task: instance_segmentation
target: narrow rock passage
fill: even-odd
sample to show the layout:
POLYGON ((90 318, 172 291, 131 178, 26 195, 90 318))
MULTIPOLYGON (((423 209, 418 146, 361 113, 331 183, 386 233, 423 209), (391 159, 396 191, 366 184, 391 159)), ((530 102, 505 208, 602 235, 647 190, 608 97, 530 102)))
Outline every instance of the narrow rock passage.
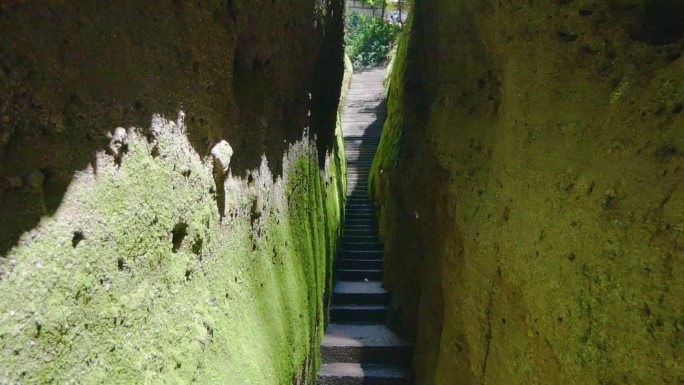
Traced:
POLYGON ((383 251, 378 239, 377 226, 374 209, 368 197, 367 188, 368 173, 379 142, 382 126, 386 116, 385 91, 383 85, 385 69, 378 69, 355 74, 346 101, 343 117, 343 128, 348 166, 348 197, 341 255, 336 264, 336 285, 334 289, 331 311, 331 322, 326 332, 322 346, 323 364, 319 373, 318 385, 394 384, 407 385, 411 383, 409 370, 412 350, 409 345, 385 326, 389 296, 382 286, 383 260, 383 251))

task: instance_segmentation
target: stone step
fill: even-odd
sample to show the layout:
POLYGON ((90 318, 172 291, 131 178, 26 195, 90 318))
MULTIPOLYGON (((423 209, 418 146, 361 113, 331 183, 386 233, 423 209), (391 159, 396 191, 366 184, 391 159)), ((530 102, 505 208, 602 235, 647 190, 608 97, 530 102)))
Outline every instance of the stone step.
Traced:
POLYGON ((371 215, 375 216, 375 208, 369 204, 364 205, 362 204, 356 204, 354 205, 347 205, 347 209, 345 211, 348 215, 352 214, 361 215, 371 215))
POLYGON ((366 210, 375 212, 375 208, 367 198, 366 199, 360 200, 355 200, 351 202, 347 202, 347 210, 366 210))
POLYGON ((375 213, 376 211, 374 206, 367 200, 363 201, 355 201, 347 204, 347 208, 345 212, 345 213, 358 212, 362 212, 367 211, 375 213))
POLYGON ((377 225, 377 219, 375 215, 376 214, 353 213, 346 212, 345 215, 345 220, 347 220, 346 224, 353 225, 357 224, 356 222, 360 222, 358 224, 364 224, 377 225), (355 223, 349 223, 350 220, 355 223))
POLYGON ((353 206, 347 206, 346 210, 345 211, 347 215, 356 216, 370 216, 375 217, 376 212, 374 208, 369 207, 353 206))
POLYGON ((377 121, 377 117, 369 114, 360 119, 350 120, 349 115, 343 115, 342 118, 343 122, 342 126, 342 130, 345 135, 355 136, 358 135, 372 135, 380 137, 380 131, 382 128, 382 124, 377 121))
MULTIPOLYGON (((342 253, 349 252, 362 252, 366 251, 367 252, 378 253, 378 255, 383 254, 383 249, 382 245, 378 243, 370 244, 353 244, 345 243, 341 245, 340 249, 342 253)), ((359 259, 357 258, 346 258, 349 259, 359 259)), ((381 259, 380 257, 375 259, 381 259)))
POLYGON ((322 364, 318 377, 317 385, 411 385, 411 380, 409 374, 406 370, 399 367, 376 364, 338 363, 322 364))
POLYGON ((358 325, 365 324, 383 324, 386 322, 387 314, 387 306, 383 304, 369 305, 358 305, 354 304, 350 305, 341 305, 333 304, 330 309, 330 314, 331 322, 342 324, 354 324, 358 325))
POLYGON ((346 204, 347 209, 352 208, 364 209, 369 210, 375 212, 376 210, 367 194, 367 190, 364 190, 362 196, 355 196, 349 197, 348 195, 347 206, 346 204))
POLYGON ((379 240, 377 236, 371 235, 360 235, 356 236, 350 235, 346 235, 342 237, 342 244, 361 243, 374 244, 379 243, 379 240))
POLYGON ((353 201, 370 202, 370 199, 368 194, 368 190, 364 189, 364 190, 355 189, 357 190, 352 189, 352 190, 348 192, 346 196, 348 201, 353 201))
POLYGON ((372 203, 368 197, 359 198, 347 199, 347 205, 346 205, 348 209, 353 208, 372 210, 375 211, 375 207, 372 203))
POLYGON ((373 232, 377 232, 377 220, 357 219, 352 219, 352 221, 346 220, 344 226, 353 230, 368 229, 372 230, 373 232))
POLYGON ((349 210, 349 208, 353 208, 371 210, 375 211, 375 207, 367 196, 361 197, 363 198, 355 197, 347 200, 347 204, 346 206, 349 210))
POLYGON ((365 198, 356 198, 351 201, 347 201, 345 213, 354 213, 365 214, 370 213, 375 214, 376 210, 374 206, 368 198, 364 197, 365 198))
POLYGON ((344 230, 344 235, 355 236, 378 236, 377 226, 347 226, 344 230))
POLYGON ((350 219, 348 215, 345 219, 345 226, 355 227, 358 226, 370 226, 374 228, 372 229, 377 229, 377 219, 374 217, 365 217, 353 216, 350 219))
MULTIPOLYGON (((372 296, 380 296, 384 298, 388 297, 389 293, 382 287, 382 282, 376 281, 337 281, 333 290, 333 296, 338 296, 341 300, 346 301, 343 297, 348 296, 363 296, 364 299, 372 300, 372 296)), ((333 297, 333 302, 337 305, 343 305, 343 303, 336 303, 333 297)), ((364 303, 358 303, 355 302, 352 304, 361 305, 364 303)), ((381 304, 386 304, 386 302, 381 302, 381 304)))
POLYGON ((384 325, 358 325, 330 324, 327 329, 321 347, 321 353, 324 363, 360 363, 369 364, 373 363, 384 364, 409 365, 411 358, 412 350, 410 345, 384 325))
POLYGON ((381 281, 383 273, 382 269, 337 269, 337 277, 339 280, 352 281, 381 281))
POLYGON ((359 250, 344 250, 340 252, 342 258, 355 259, 383 259, 383 251, 359 250))
POLYGON ((378 242, 355 242, 343 241, 341 244, 341 249, 343 250, 376 251, 383 251, 382 245, 378 242))
POLYGON ((389 303, 390 294, 382 288, 381 282, 377 281, 338 281, 334 289, 332 297, 334 305, 385 305, 389 303))
POLYGON ((366 236, 377 237, 378 235, 377 228, 375 227, 357 227, 355 228, 347 227, 343 230, 345 236, 366 236))
POLYGON ((343 119, 342 130, 345 136, 357 136, 362 135, 367 138, 371 136, 379 138, 381 137, 382 124, 377 121, 377 117, 371 115, 367 115, 362 119, 346 121, 345 120, 349 119, 349 115, 343 115, 342 118, 343 119))
POLYGON ((366 191, 365 190, 362 194, 358 194, 353 196, 347 196, 347 206, 358 204, 372 204, 372 202, 369 197, 366 191))
POLYGON ((377 134, 370 134, 366 135, 363 133, 354 132, 354 133, 347 132, 344 136, 344 140, 350 142, 375 143, 379 144, 381 135, 377 134))
POLYGON ((371 251, 382 252, 384 249, 383 245, 380 243, 378 237, 370 235, 372 236, 349 236, 343 237, 341 244, 341 250, 354 251, 371 251))
POLYGON ((386 91, 382 85, 385 71, 379 70, 355 75, 342 116, 342 122, 347 164, 347 187, 344 230, 339 257, 335 262, 337 281, 333 290, 330 312, 331 323, 326 332, 321 348, 323 363, 319 371, 318 385, 411 385, 413 380, 410 374, 411 347, 385 326, 390 295, 382 286, 383 264, 383 246, 379 241, 376 209, 368 194, 370 172, 382 134, 382 128, 387 111, 385 100, 386 91))
POLYGON ((353 211, 351 212, 347 212, 345 216, 345 220, 348 221, 370 221, 374 223, 377 223, 376 217, 374 212, 363 212, 353 211))
POLYGON ((359 202, 361 203, 365 203, 365 206, 361 204, 351 205, 347 205, 346 210, 344 211, 349 212, 366 213, 370 213, 375 214, 376 210, 375 209, 370 203, 371 202, 368 201, 364 202, 359 202))
POLYGON ((380 144, 373 142, 369 143, 365 142, 361 143, 351 142, 346 142, 345 145, 345 156, 352 155, 360 153, 376 155, 378 149, 380 144))
POLYGON ((345 152, 348 147, 352 148, 357 147, 362 148, 366 147, 371 148, 378 148, 380 144, 379 138, 360 139, 356 138, 345 138, 345 152))
POLYGON ((345 226, 353 227, 362 226, 370 227, 371 228, 376 229, 378 225, 377 220, 369 218, 345 218, 345 226))
POLYGON ((339 258, 336 264, 338 269, 369 269, 373 270, 382 269, 383 265, 383 259, 359 259, 339 258))
POLYGON ((373 148, 377 149, 380 144, 380 140, 378 139, 358 140, 360 139, 345 139, 345 154, 347 148, 373 148))

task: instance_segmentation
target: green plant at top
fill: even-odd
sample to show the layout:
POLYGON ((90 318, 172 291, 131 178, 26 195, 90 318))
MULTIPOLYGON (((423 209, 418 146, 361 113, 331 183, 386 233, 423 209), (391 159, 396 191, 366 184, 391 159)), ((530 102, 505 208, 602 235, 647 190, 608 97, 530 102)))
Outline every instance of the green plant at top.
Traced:
POLYGON ((401 29, 399 25, 388 23, 378 18, 366 17, 365 15, 357 13, 353 13, 347 16, 345 41, 347 53, 351 59, 355 69, 378 66, 387 61, 391 47, 401 29))

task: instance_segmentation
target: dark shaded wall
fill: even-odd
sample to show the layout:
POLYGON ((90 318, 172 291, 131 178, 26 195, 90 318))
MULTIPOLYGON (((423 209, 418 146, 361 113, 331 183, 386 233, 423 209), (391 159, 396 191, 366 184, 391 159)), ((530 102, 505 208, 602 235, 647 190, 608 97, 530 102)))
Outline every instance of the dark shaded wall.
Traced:
POLYGON ((0 282, 0 383, 97 383, 314 384, 325 318, 324 299, 329 296, 330 269, 339 238, 344 190, 344 153, 336 124, 343 68, 341 0, 154 2, 56 1, 3 1, 0 8, 0 282))
POLYGON ((282 155, 289 144, 301 138, 302 129, 311 123, 313 132, 322 137, 326 149, 334 143, 331 135, 342 74, 342 3, 334 0, 281 1, 277 2, 229 0, 197 3, 165 1, 144 2, 126 1, 117 3, 54 1, 41 2, 7 1, 0 4, 0 87, 0 160, 3 198, 0 207, 0 250, 6 250, 21 232, 31 228, 41 215, 54 212, 74 172, 93 162, 95 151, 108 145, 106 133, 118 126, 148 127, 152 113, 161 113, 174 119, 181 108, 187 111, 188 137, 197 152, 204 154, 220 139, 227 139, 236 151, 232 164, 237 173, 257 167, 264 153, 279 174, 282 155), (34 172, 41 172, 45 178, 45 207, 38 207, 9 187, 34 172), (310 123, 309 110, 314 118, 310 123))
POLYGON ((386 284, 393 293, 394 326, 416 336, 415 366, 418 385, 491 384, 675 384, 683 381, 682 336, 684 285, 684 58, 684 8, 679 1, 417 1, 409 33, 402 40, 391 79, 388 118, 371 177, 371 193, 379 209, 381 232, 386 251, 386 284))

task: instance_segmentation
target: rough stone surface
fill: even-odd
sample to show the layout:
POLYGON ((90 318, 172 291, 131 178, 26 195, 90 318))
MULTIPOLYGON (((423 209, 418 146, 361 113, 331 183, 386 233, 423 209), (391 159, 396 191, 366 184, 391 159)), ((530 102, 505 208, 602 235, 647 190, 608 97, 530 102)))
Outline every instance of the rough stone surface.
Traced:
POLYGON ((413 23, 400 48, 391 79, 389 116, 371 177, 371 191, 378 208, 385 249, 385 285, 393 294, 394 325, 416 335, 415 364, 418 385, 483 384, 487 385, 550 384, 585 385, 631 384, 668 385, 683 382, 682 338, 684 285, 684 88, 683 27, 684 7, 680 1, 521 1, 441 0, 416 2, 413 23))
POLYGON ((335 124, 341 74, 341 1, 298 0, 273 2, 234 1, 182 2, 46 2, 5 1, 0 8, 0 181, 0 384, 38 384, 313 384, 326 315, 322 303, 331 294, 330 269, 338 241, 345 187, 343 145, 335 124), (235 151, 227 175, 215 179, 211 147, 225 139, 235 151))
MULTIPOLYGON (((0 209, 0 255, 15 245, 19 236, 39 223, 41 216, 55 213, 75 173, 94 163, 96 152, 109 146, 116 128, 140 127, 149 130, 152 114, 160 114, 176 122, 178 131, 186 131, 194 150, 204 157, 220 139, 229 142, 236 154, 231 161, 232 174, 246 176, 249 170, 258 168, 265 154, 275 175, 282 175, 282 158, 289 145, 301 139, 303 128, 309 126, 313 137, 318 137, 320 165, 335 142, 334 125, 342 74, 342 0, 286 0, 275 2, 236 0, 216 0, 191 3, 165 0, 155 3, 129 1, 115 4, 53 0, 34 2, 10 0, 0 4, 0 177, 23 175, 36 168, 46 175, 43 198, 38 191, 28 194, 21 190, 2 194, 0 209), (44 198, 44 208, 35 202, 44 198)), ((144 132, 151 140, 155 132, 144 132)), ((118 145, 110 151, 118 152, 118 145)))
POLYGON ((221 141, 212 148, 211 152, 212 158, 213 156, 215 166, 219 171, 224 173, 228 171, 230 164, 231 157, 233 156, 233 151, 229 143, 225 141, 221 141))
POLYGON ((353 325, 331 324, 326 331, 322 346, 350 346, 357 347, 366 346, 370 347, 387 346, 409 346, 402 339, 383 325, 353 325))
POLYGON ((411 383, 406 379, 407 375, 406 370, 398 367, 390 367, 383 365, 347 363, 322 364, 318 385, 408 385, 411 383))

